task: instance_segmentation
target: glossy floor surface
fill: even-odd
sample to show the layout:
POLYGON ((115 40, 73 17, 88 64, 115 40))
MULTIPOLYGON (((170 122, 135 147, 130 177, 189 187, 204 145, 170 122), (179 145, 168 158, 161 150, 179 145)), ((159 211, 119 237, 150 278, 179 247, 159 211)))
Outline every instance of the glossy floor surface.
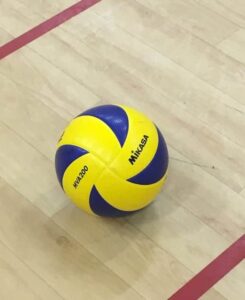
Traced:
MULTIPOLYGON (((103 0, 96 5, 0 61, 0 275, 1 281, 0 300, 30 299, 105 300, 165 300, 241 236, 245 233, 245 1, 241 0, 103 0), (169 179, 164 189, 153 205, 140 213, 126 218, 113 220, 89 216, 77 209, 69 202, 59 186, 54 169, 54 158, 56 142, 68 121, 82 111, 92 106, 107 103, 121 103, 140 109, 155 121, 164 134, 169 145, 170 159, 169 179)), ((2 0, 0 4, 0 46, 73 4, 75 0, 62 0, 58 1, 2 0)), ((200 298, 207 300, 245 300, 245 263, 243 262, 200 298)))

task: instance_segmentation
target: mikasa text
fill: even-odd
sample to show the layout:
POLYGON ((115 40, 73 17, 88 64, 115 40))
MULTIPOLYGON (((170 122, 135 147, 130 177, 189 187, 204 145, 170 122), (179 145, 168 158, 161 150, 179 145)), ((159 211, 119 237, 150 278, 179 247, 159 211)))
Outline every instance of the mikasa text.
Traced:
POLYGON ((73 184, 74 188, 76 189, 78 186, 83 177, 85 176, 88 170, 88 166, 85 165, 82 170, 81 170, 74 183, 73 184))
POLYGON ((145 135, 144 135, 141 141, 141 142, 135 151, 132 151, 133 154, 131 156, 128 160, 133 166, 134 164, 139 157, 143 150, 146 145, 149 138, 149 136, 145 135))

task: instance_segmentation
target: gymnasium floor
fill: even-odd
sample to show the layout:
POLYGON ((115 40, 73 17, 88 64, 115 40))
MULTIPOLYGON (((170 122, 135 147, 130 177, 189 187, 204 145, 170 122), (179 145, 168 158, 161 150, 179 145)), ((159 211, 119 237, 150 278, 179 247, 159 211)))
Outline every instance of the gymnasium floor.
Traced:
MULTIPOLYGON (((0 300, 58 299, 77 300, 166 300, 242 236, 238 247, 240 255, 245 256, 245 13, 245 0, 103 0, 21 48, 6 53, 6 47, 0 48, 0 178, 0 300), (54 158, 56 142, 68 121, 87 108, 102 103, 120 103, 132 106, 144 112, 156 122, 166 137, 170 153, 170 166, 168 182, 154 204, 142 212, 124 219, 104 219, 87 215, 73 206, 67 199, 59 186, 54 169, 54 158)), ((43 1, 19 0, 1 0, 0 5, 0 46, 8 42, 74 4, 76 0, 43 1)), ((241 262, 199 299, 208 300, 245 300, 245 264, 241 257, 241 262)), ((189 296, 177 298, 181 300, 197 299, 191 296, 193 291, 189 288, 189 296)), ((229 260, 225 260, 220 264, 225 266, 229 260)), ((233 260, 232 251, 229 262, 233 260)))

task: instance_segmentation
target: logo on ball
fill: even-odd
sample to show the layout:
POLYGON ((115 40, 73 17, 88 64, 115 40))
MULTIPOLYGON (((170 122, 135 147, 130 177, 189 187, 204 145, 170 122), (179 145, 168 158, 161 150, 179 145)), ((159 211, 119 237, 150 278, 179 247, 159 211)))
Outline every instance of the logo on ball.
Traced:
POLYGON ((141 142, 135 151, 133 151, 131 152, 135 155, 131 155, 131 156, 128 160, 133 166, 134 164, 139 157, 147 143, 149 136, 145 135, 144 135, 141 141, 141 142))

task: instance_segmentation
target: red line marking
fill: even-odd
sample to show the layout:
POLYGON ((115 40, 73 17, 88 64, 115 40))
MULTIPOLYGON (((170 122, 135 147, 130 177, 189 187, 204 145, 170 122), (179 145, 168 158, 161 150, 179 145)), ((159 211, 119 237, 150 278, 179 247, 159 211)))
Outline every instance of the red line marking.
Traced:
POLYGON ((170 296, 169 300, 194 300, 198 299, 205 293, 215 284, 227 274, 245 258, 245 235, 244 235, 226 250, 206 267, 198 274, 185 285, 171 297, 170 296))
POLYGON ((40 37, 58 26, 64 23, 75 16, 86 10, 102 0, 82 0, 47 20, 40 24, 18 37, 0 47, 0 59, 2 59, 40 37))

